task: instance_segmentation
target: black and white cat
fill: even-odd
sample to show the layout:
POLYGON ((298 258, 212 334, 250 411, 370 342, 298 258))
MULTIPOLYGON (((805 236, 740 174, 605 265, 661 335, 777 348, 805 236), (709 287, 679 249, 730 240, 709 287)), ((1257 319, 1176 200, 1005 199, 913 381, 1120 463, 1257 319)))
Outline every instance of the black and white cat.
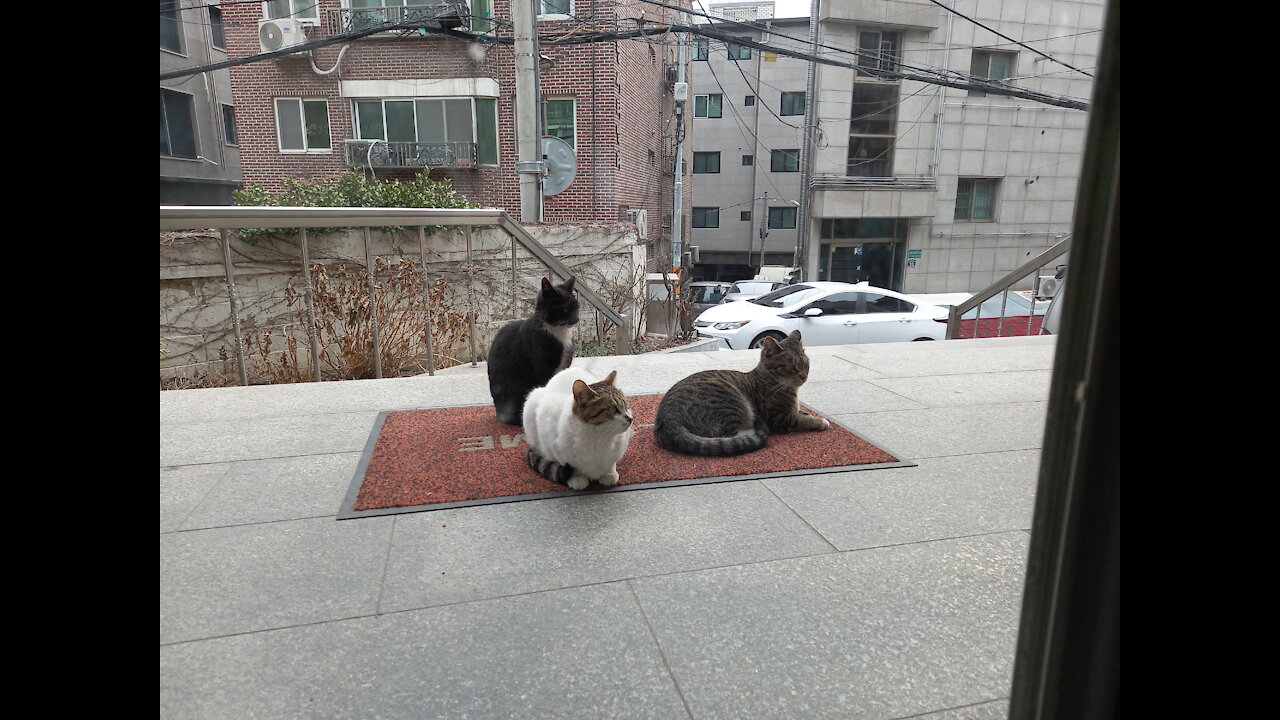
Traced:
POLYGON ((545 385, 555 374, 570 366, 574 353, 573 331, 579 320, 579 303, 573 289, 576 278, 572 278, 558 286, 543 277, 534 315, 528 318, 511 322, 501 328, 492 341, 487 360, 489 382, 498 421, 510 425, 521 425, 524 401, 531 390, 545 385))
POLYGON ((635 432, 634 421, 626 395, 615 386, 616 370, 600 381, 584 368, 569 368, 556 374, 546 386, 534 390, 529 394, 524 409, 524 433, 529 446, 526 456, 529 464, 543 476, 577 490, 585 489, 592 480, 609 487, 618 483, 617 463, 625 453, 635 432))

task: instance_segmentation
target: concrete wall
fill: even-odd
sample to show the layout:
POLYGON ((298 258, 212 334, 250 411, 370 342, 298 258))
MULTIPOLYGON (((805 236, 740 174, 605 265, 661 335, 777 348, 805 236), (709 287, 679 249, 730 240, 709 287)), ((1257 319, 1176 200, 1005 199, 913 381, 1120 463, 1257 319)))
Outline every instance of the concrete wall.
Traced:
MULTIPOLYGON (((195 376, 202 372, 234 376, 234 364, 221 358, 234 358, 234 338, 222 249, 216 233, 162 233, 160 252, 160 332, 162 377, 195 376)), ((466 238, 461 232, 445 231, 427 237, 427 264, 430 283, 442 279, 447 283, 446 302, 432 309, 436 319, 446 312, 476 313, 476 350, 483 361, 492 334, 506 322, 531 315, 541 277, 547 276, 547 268, 523 250, 517 251, 513 284, 511 239, 502 231, 493 228, 474 231, 471 241, 472 271, 468 271, 466 238)), ((597 224, 582 226, 535 226, 527 230, 572 270, 580 282, 606 297, 615 309, 631 318, 637 333, 643 333, 644 247, 629 224, 597 224)), ((305 326, 299 323, 300 302, 288 303, 286 287, 303 288, 299 243, 297 237, 270 238, 251 245, 233 236, 232 244, 240 322, 245 333, 259 337, 270 330, 276 351, 283 349, 287 333, 297 338, 304 363, 309 356, 305 326)), ((332 275, 340 265, 356 271, 365 267, 363 236, 357 232, 309 236, 308 249, 313 263, 323 263, 332 275)), ((421 261, 417 232, 404 233, 371 232, 371 248, 375 257, 421 261)), ((579 332, 580 342, 591 343, 611 338, 612 327, 584 302, 579 332)), ((465 338, 452 351, 469 362, 465 338)))

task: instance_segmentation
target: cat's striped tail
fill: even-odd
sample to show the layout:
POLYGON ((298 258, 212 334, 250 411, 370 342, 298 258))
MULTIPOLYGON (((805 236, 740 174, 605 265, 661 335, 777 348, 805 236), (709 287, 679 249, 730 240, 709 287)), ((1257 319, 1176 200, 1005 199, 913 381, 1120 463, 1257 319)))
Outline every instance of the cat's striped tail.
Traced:
POLYGON ((767 427, 758 416, 752 428, 738 431, 735 435, 720 437, 707 437, 692 432, 681 424, 658 421, 654 427, 654 436, 659 445, 668 450, 685 454, 701 456, 734 456, 754 451, 764 447, 769 435, 767 427))
POLYGON ((533 447, 529 446, 526 453, 526 458, 529 465, 545 478, 557 483, 567 485, 573 473, 572 466, 555 462, 540 455, 533 447))

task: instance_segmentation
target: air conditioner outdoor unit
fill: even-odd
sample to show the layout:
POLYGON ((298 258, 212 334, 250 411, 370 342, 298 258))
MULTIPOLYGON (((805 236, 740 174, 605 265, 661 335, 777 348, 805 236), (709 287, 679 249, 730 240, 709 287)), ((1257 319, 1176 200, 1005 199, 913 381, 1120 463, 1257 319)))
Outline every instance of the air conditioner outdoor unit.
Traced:
POLYGON ((1035 296, 1038 298, 1052 298, 1057 294, 1062 281, 1054 276, 1038 276, 1036 282, 1035 296))
POLYGON ((281 19, 259 21, 260 50, 264 53, 290 48, 305 43, 307 39, 302 23, 293 18, 279 18, 281 19))
POLYGON ((627 211, 630 220, 636 225, 638 235, 640 239, 647 239, 647 213, 645 209, 635 209, 627 211))

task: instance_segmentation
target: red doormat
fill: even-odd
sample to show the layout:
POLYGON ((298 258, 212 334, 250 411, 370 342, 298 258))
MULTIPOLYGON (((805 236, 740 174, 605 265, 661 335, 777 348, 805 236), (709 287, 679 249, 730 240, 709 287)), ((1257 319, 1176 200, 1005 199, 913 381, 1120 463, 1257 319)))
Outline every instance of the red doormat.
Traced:
POLYGON ((912 466, 834 422, 827 431, 790 433, 771 436, 763 449, 748 454, 722 458, 686 456, 663 449, 654 440, 652 426, 661 395, 641 395, 629 399, 638 429, 617 469, 621 478, 616 486, 607 489, 594 483, 581 492, 547 480, 526 464, 526 445, 521 427, 498 423, 491 405, 380 413, 338 519, 537 499, 594 492, 613 492, 667 486, 720 482, 799 474, 912 466))

